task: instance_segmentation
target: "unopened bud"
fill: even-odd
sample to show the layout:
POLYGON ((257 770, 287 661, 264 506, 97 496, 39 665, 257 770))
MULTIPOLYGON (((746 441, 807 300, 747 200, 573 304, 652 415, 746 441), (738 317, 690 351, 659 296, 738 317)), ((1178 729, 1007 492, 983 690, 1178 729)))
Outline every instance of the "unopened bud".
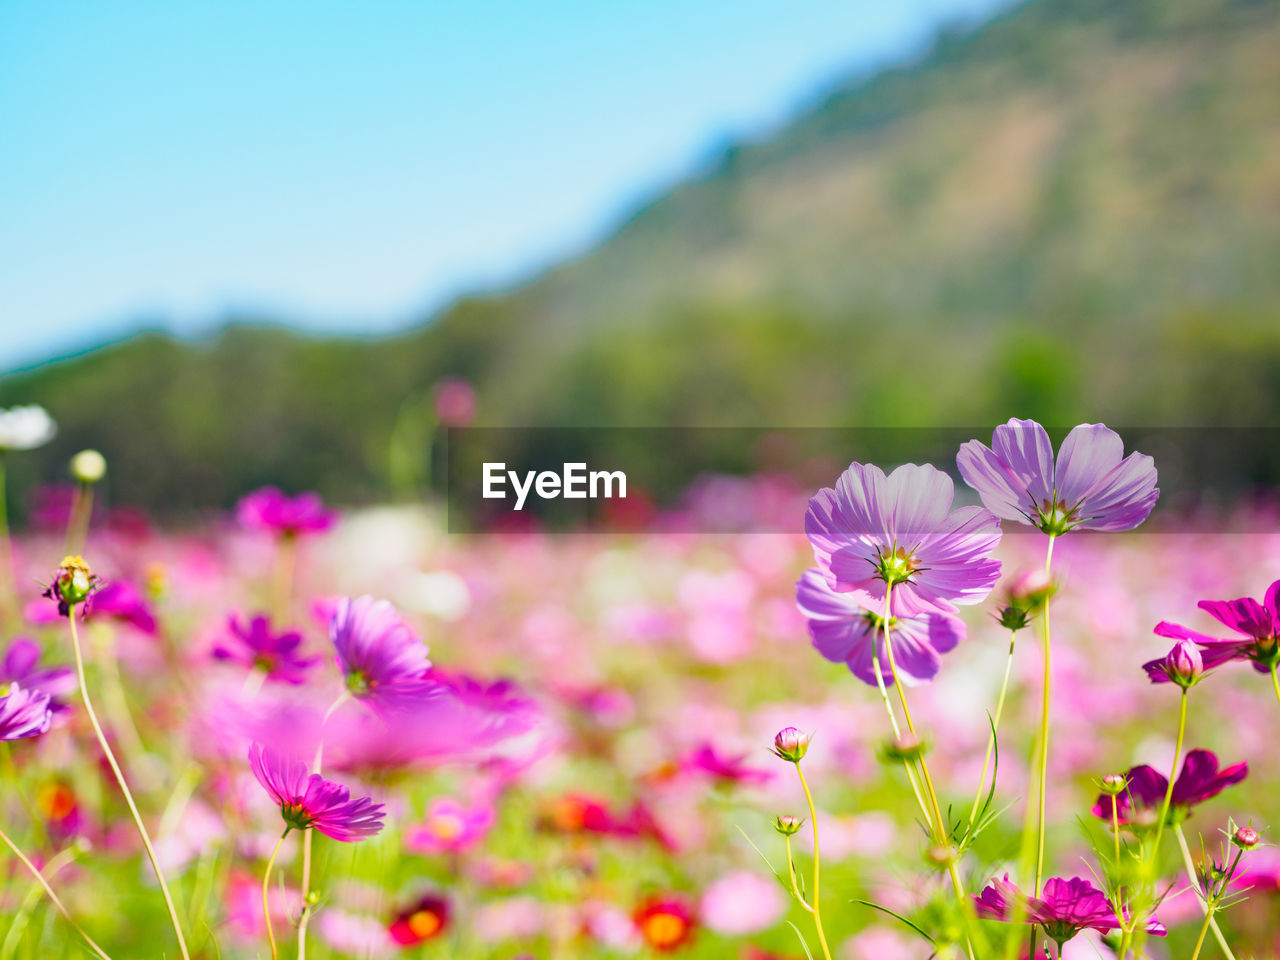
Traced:
POLYGON ((81 451, 72 457, 70 463, 70 472, 73 478, 84 484, 95 484, 102 480, 105 475, 107 467, 106 461, 102 454, 96 450, 87 449, 81 451))
POLYGON ((925 743, 918 735, 911 733, 905 733, 885 742, 881 749, 881 758, 887 762, 900 762, 917 760, 925 753, 927 748, 925 743))
POLYGON ((780 758, 797 764, 806 754, 812 735, 804 733, 796 727, 788 727, 779 731, 774 738, 773 752, 780 758))
POLYGON ((955 857, 955 852, 954 848, 948 845, 934 845, 929 847, 925 854, 925 858, 930 864, 939 869, 944 869, 951 865, 955 857))
POLYGON ((1103 776, 1099 782, 1102 793, 1108 796, 1115 796, 1120 794, 1126 789, 1127 783, 1127 778, 1123 775, 1114 773, 1103 776))
POLYGON ((1252 828, 1248 827, 1240 827, 1232 836, 1232 843, 1242 850, 1248 851, 1257 847, 1260 842, 1260 836, 1258 832, 1252 828))
POLYGON ((1143 664, 1144 668, 1154 682, 1162 682, 1162 677, 1186 689, 1195 685, 1204 675, 1203 658, 1196 644, 1186 639, 1179 639, 1165 657, 1143 664))
POLYGON ((803 819, 790 815, 777 815, 774 819, 773 824, 775 831, 784 836, 791 836, 797 833, 801 828, 803 824, 803 819))

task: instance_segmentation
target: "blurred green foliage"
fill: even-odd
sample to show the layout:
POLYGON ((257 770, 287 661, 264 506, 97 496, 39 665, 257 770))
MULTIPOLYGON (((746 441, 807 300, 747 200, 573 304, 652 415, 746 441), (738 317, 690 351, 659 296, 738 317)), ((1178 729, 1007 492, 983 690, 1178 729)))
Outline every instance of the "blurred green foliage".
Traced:
POLYGON ((156 333, 3 379, 0 403, 41 402, 63 428, 55 444, 15 465, 16 481, 55 477, 71 452, 92 445, 109 456, 113 499, 175 511, 225 504, 256 484, 318 489, 338 502, 379 498, 422 481, 412 448, 428 444, 424 400, 438 376, 460 373, 480 390, 480 422, 497 425, 985 425, 1017 414, 1062 423, 1101 419, 1118 424, 1268 424, 1280 414, 1280 150, 1280 4, 1274 0, 1039 0, 1016 8, 975 31, 945 31, 919 61, 849 82, 767 139, 731 145, 711 166, 646 206, 594 250, 507 293, 464 299, 407 334, 378 340, 312 339, 241 316, 210 341, 187 343, 156 333))

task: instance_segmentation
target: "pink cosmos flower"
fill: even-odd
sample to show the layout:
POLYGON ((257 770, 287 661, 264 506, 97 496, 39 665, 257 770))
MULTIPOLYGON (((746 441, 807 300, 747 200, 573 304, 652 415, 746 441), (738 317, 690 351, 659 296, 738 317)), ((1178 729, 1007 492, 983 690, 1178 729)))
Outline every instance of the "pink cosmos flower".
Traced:
POLYGON ((1101 424, 1081 424, 1072 429, 1060 447, 1056 462, 1047 431, 1036 421, 1012 419, 994 430, 991 448, 974 439, 963 444, 957 456, 957 466, 966 483, 978 492, 984 504, 999 517, 1035 526, 1052 535, 1060 535, 1077 528, 1107 531, 1131 530, 1145 520, 1158 500, 1157 473, 1151 457, 1134 452, 1123 458, 1123 442, 1118 434, 1101 424))
POLYGON ((49 697, 46 693, 22 688, 16 681, 9 684, 7 693, 0 697, 0 742, 32 737, 45 733, 50 725, 52 716, 49 697))
POLYGON ((953 612, 952 604, 976 604, 987 598, 999 576, 1001 562, 989 556, 1000 541, 999 521, 991 511, 975 506, 951 510, 954 494, 951 478, 931 465, 904 464, 887 476, 878 467, 854 462, 841 476, 834 488, 823 488, 809 502, 805 526, 820 572, 834 592, 856 593, 861 607, 882 610, 887 589, 893 584, 893 617, 913 616, 932 611, 953 612))
POLYGON ((680 772, 702 774, 719 783, 741 785, 757 785, 769 782, 775 778, 771 771, 748 765, 748 754, 727 755, 718 751, 712 743, 703 743, 680 758, 676 766, 680 772))
POLYGON ((432 854, 460 852, 471 848, 489 832, 495 822, 495 813, 492 805, 482 801, 467 805, 443 796, 432 801, 422 823, 406 826, 404 842, 406 848, 415 852, 432 854))
POLYGON ((767 930, 779 921, 786 910, 786 900, 778 884, 772 879, 754 871, 743 870, 727 873, 709 885, 701 895, 698 911, 703 923, 708 929, 727 936, 745 936, 767 930))
MULTIPOLYGON (((878 653, 881 677, 886 685, 893 685, 893 676, 883 649, 883 623, 881 614, 866 608, 859 592, 841 593, 833 591, 819 570, 810 568, 796 584, 796 604, 806 619, 814 648, 826 659, 847 665, 852 674, 869 685, 876 686, 873 651, 878 653)), ((938 609, 907 617, 892 617, 890 634, 895 664, 902 682, 909 687, 932 681, 940 669, 941 655, 954 649, 966 637, 966 625, 957 617, 938 609)))
POLYGON ((135 584, 124 580, 105 581, 89 600, 85 613, 88 620, 110 618, 130 625, 147 635, 155 635, 157 627, 156 619, 144 594, 135 584))
POLYGON ((337 841, 358 841, 377 834, 383 827, 384 807, 367 797, 352 800, 348 789, 317 774, 308 774, 305 763, 288 759, 256 742, 250 746, 249 761, 254 775, 279 806, 283 820, 290 829, 304 830, 313 828, 337 841))
POLYGON ((336 514, 326 508, 317 493, 310 492, 291 497, 275 487, 268 486, 252 492, 241 499, 236 508, 237 521, 248 530, 265 531, 287 537, 323 532, 333 525, 336 514))
POLYGON ((412 946, 426 942, 443 934, 449 925, 451 914, 449 902, 442 896, 430 894, 420 898, 417 902, 398 913, 389 926, 389 933, 395 942, 403 946, 412 946))
POLYGON ((1165 656, 1144 663, 1143 667, 1154 684, 1173 682, 1184 687, 1192 686, 1204 677, 1205 669, 1203 656, 1195 644, 1186 639, 1179 639, 1165 656))
POLYGON ((218 641, 212 649, 214 659, 236 663, 249 669, 259 669, 265 672, 267 679, 297 685, 305 681, 308 669, 321 661, 319 657, 305 657, 298 651, 304 637, 297 631, 273 632, 268 616, 260 615, 253 617, 247 624, 239 616, 233 614, 228 619, 228 626, 231 636, 218 641))
MULTIPOLYGON (((1242 762, 1220 770, 1218 758, 1210 750, 1194 749, 1187 753, 1181 773, 1175 781, 1170 803, 1170 817, 1175 823, 1186 817, 1193 807, 1218 795, 1226 787, 1243 781, 1248 776, 1248 763, 1242 762)), ((1092 809, 1093 814, 1107 822, 1112 822, 1114 810, 1121 824, 1144 822, 1139 815, 1143 810, 1153 818, 1161 808, 1168 789, 1168 779, 1147 764, 1132 767, 1126 775, 1127 788, 1117 796, 1101 794, 1092 809)))
MULTIPOLYGON (((1111 903, 1105 894, 1085 879, 1077 877, 1072 879, 1052 878, 1045 883, 1042 894, 1039 898, 1027 897, 1012 884, 1006 874, 1003 879, 996 879, 974 898, 979 917, 1008 922, 1012 920, 1018 903, 1023 904, 1024 922, 1041 926, 1047 936, 1060 946, 1087 928, 1105 933, 1121 927, 1111 903)), ((1164 925, 1154 918, 1146 922, 1145 929, 1152 934, 1162 936, 1167 932, 1164 925)))
POLYGON ((1250 661, 1257 672, 1268 673, 1280 660, 1280 580, 1276 580, 1267 590, 1261 602, 1247 597, 1229 601, 1200 601, 1198 606, 1230 629, 1245 636, 1232 638, 1216 638, 1167 621, 1160 622, 1155 629, 1155 634, 1169 638, 1190 640, 1198 645, 1206 670, 1234 660, 1250 661))

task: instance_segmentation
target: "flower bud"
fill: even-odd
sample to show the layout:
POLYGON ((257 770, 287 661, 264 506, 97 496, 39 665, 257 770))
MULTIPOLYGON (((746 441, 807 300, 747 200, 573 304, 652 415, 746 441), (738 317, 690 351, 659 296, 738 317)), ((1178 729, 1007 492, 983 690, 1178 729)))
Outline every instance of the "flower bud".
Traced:
POLYGON ((1127 778, 1123 775, 1114 773, 1103 776, 1099 782, 1100 787, 1103 794, 1109 796, 1115 796, 1120 794, 1127 788, 1127 778))
POLYGON ((774 747, 773 752, 779 757, 790 762, 797 763, 804 757, 807 752, 808 746, 812 738, 811 734, 806 735, 796 727, 787 727, 778 732, 774 740, 774 747))
POLYGON ((1042 567, 1036 567, 1018 574, 1007 588, 1010 605, 1031 614, 1039 610, 1055 590, 1055 585, 1049 572, 1042 567))
POLYGON ((1241 827, 1235 831, 1232 837, 1232 843, 1242 850, 1248 851, 1257 847, 1261 839, 1259 833, 1251 827, 1241 827))
POLYGON ((72 457, 70 463, 70 472, 74 479, 84 484, 92 485, 102 480, 105 475, 107 464, 105 459, 101 453, 93 449, 87 449, 81 451, 72 457))
POLYGON ((948 845, 931 845, 925 853, 925 858, 928 863, 938 869, 945 869, 951 865, 955 858, 955 849, 948 845))
POLYGON ((1195 685, 1203 677, 1204 671, 1203 658, 1196 644, 1186 638, 1177 641, 1169 652, 1164 658, 1143 665, 1153 680, 1161 674, 1185 689, 1195 685))
POLYGON ((1015 605, 1011 604, 1002 609, 995 617, 1002 627, 1013 632, 1027 627, 1030 621, 1030 615, 1028 611, 1015 605))
POLYGON ((899 737, 892 738, 885 742, 881 749, 881 758, 886 762, 901 762, 917 760, 925 753, 927 748, 925 742, 918 736, 909 732, 903 734, 899 737))
POLYGON ((784 836, 791 836, 797 833, 801 828, 804 821, 800 818, 790 815, 777 815, 774 819, 773 824, 775 831, 784 836))

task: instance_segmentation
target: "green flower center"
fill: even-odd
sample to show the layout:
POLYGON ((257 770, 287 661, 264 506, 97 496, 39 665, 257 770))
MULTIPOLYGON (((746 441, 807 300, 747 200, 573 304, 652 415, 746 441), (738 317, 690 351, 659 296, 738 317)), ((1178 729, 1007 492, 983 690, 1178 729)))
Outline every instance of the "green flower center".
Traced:
POLYGON ((895 545, 881 551, 876 567, 876 575, 891 586, 900 583, 907 582, 918 568, 909 550, 899 546, 895 545))
POLYGON ((1060 536, 1068 532, 1082 521, 1077 505, 1073 507, 1067 505, 1057 498, 1055 493, 1054 499, 1043 501, 1037 509, 1038 515, 1038 526, 1045 533, 1051 536, 1060 536))
POLYGON ((347 689, 353 696, 358 697, 367 694, 373 685, 373 683, 363 670, 354 670, 346 675, 346 685, 347 689))
POLYGON ((281 815, 285 823, 291 828, 301 830, 309 829, 315 820, 301 804, 293 803, 286 803, 281 806, 281 815))

